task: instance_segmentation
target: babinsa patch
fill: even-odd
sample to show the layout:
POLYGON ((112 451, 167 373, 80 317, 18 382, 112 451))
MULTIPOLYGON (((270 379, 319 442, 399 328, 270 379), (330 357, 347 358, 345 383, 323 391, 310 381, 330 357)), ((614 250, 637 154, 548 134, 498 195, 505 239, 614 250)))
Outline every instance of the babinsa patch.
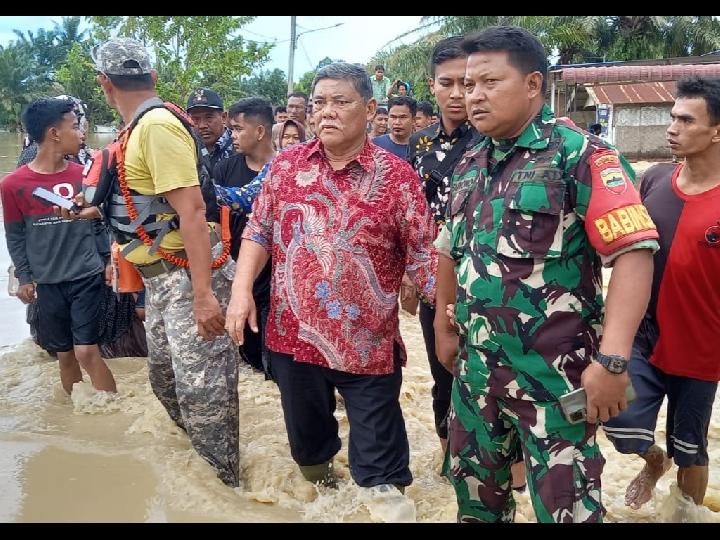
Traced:
POLYGON ((600 179, 604 187, 610 192, 616 195, 622 195, 627 189, 628 179, 624 170, 616 153, 610 151, 594 155, 591 159, 592 176, 600 179))

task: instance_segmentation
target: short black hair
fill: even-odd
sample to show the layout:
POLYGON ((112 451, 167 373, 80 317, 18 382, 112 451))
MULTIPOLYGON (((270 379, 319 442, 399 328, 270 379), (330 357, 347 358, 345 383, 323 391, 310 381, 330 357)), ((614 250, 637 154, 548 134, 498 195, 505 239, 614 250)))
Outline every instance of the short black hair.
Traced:
POLYGON ((417 111, 417 103, 415 99, 411 97, 407 96, 397 96, 389 99, 388 106, 388 111, 394 106, 407 106, 411 112, 411 116, 414 117, 417 111))
POLYGON ((430 77, 434 79, 437 66, 447 61, 462 58, 467 58, 468 54, 463 49, 461 45, 463 38, 462 36, 454 36, 440 40, 433 49, 430 62, 430 77))
POLYGON ((248 97, 240 100, 231 106, 229 110, 229 117, 232 119, 242 114, 249 119, 251 118, 264 125, 269 136, 274 122, 274 117, 271 103, 266 99, 258 97, 248 97))
POLYGON ((379 64, 375 66, 375 71, 380 70, 386 71, 383 65, 379 64))
POLYGON ((151 90, 155 88, 155 83, 152 78, 151 74, 132 75, 114 75, 106 74, 114 86, 123 91, 134 91, 151 90))
POLYGON ((427 101, 421 101, 417 103, 417 112, 421 112, 425 115, 429 117, 431 117, 433 113, 433 107, 431 103, 427 101))
POLYGON ((388 114, 388 110, 384 107, 377 107, 376 111, 376 115, 379 114, 389 115, 388 114))
POLYGON ((720 124, 720 79, 712 78, 704 78, 697 76, 691 76, 679 80, 677 84, 677 99, 684 98, 701 98, 705 100, 708 113, 713 125, 720 124))
POLYGON ((274 114, 282 113, 283 112, 287 112, 287 110, 285 106, 279 105, 281 106, 277 106, 274 110, 274 114))
POLYGON ((543 75, 542 91, 546 91, 546 84, 548 65, 547 55, 541 42, 533 35, 523 28, 511 26, 493 26, 463 38, 461 46, 468 56, 474 53, 488 51, 507 52, 510 63, 525 75, 537 71, 543 75))
POLYGON ((405 87, 406 91, 410 92, 409 91, 409 88, 408 83, 407 83, 403 81, 399 81, 397 85, 398 91, 400 87, 401 86, 405 87))
POLYGON ((588 130, 591 133, 598 135, 602 132, 602 128, 601 124, 597 123, 592 123, 594 124, 589 125, 588 130))
POLYGON ((295 92, 293 92, 289 94, 288 95, 288 99, 294 97, 298 97, 303 98, 306 104, 308 103, 308 96, 306 93, 299 91, 295 92))
POLYGON ((39 144, 43 142, 47 129, 51 127, 56 126, 62 121, 65 114, 73 112, 74 102, 66 99, 48 98, 43 98, 30 103, 23 112, 21 117, 22 123, 30 138, 39 144))

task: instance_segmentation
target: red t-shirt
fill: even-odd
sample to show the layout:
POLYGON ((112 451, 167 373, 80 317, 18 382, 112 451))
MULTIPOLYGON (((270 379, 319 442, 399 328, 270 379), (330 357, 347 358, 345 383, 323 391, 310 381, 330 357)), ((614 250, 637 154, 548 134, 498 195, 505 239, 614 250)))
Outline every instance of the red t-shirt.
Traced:
POLYGON ((33 171, 26 165, 7 175, 0 183, 0 191, 7 246, 21 284, 31 283, 52 284, 77 280, 102 272, 109 257, 109 238, 101 220, 69 220, 53 215, 53 204, 32 195, 33 188, 42 187, 64 198, 71 199, 82 190, 82 166, 76 163, 69 162, 65 170, 54 174, 41 174, 33 171))
POLYGON ((684 165, 663 164, 651 168, 645 175, 641 188, 642 200, 659 231, 661 248, 655 257, 653 292, 649 309, 655 315, 659 331, 659 336, 650 363, 669 374, 710 381, 720 381, 720 186, 696 195, 688 195, 680 191, 677 185, 677 178, 684 165))

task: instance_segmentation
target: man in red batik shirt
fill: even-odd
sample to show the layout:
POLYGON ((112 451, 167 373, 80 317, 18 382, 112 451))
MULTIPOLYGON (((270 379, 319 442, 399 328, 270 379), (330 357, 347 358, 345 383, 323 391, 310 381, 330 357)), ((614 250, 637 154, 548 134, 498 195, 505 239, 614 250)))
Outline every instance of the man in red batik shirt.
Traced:
POLYGON ((363 68, 338 62, 321 69, 314 79, 312 96, 318 138, 284 151, 273 161, 244 233, 241 249, 225 326, 236 343, 242 343, 246 318, 254 332, 258 328, 251 284, 271 254, 273 262, 272 295, 266 336, 272 370, 277 377, 292 456, 307 480, 333 486, 332 459, 341 446, 335 412, 335 388, 343 397, 350 426, 349 461, 352 478, 361 487, 381 486, 380 491, 402 489, 411 483, 408 441, 399 399, 405 351, 399 330, 398 297, 404 271, 430 303, 434 302, 437 256, 431 244, 436 235, 435 224, 415 172, 405 161, 369 142, 365 126, 377 110, 370 81, 363 68))

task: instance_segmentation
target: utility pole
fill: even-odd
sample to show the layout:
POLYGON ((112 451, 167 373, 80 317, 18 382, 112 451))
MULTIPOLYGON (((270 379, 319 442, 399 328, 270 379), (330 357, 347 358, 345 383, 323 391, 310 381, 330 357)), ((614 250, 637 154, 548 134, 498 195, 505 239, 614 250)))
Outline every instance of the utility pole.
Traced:
POLYGON ((345 23, 337 23, 333 25, 321 28, 306 30, 297 35, 296 29, 296 16, 291 16, 291 34, 288 73, 288 95, 293 92, 294 57, 298 39, 302 35, 318 31, 337 27, 342 25, 345 23))
POLYGON ((288 95, 293 92, 293 82, 294 60, 295 49, 297 44, 296 27, 296 16, 291 16, 291 34, 289 58, 288 77, 288 95))

